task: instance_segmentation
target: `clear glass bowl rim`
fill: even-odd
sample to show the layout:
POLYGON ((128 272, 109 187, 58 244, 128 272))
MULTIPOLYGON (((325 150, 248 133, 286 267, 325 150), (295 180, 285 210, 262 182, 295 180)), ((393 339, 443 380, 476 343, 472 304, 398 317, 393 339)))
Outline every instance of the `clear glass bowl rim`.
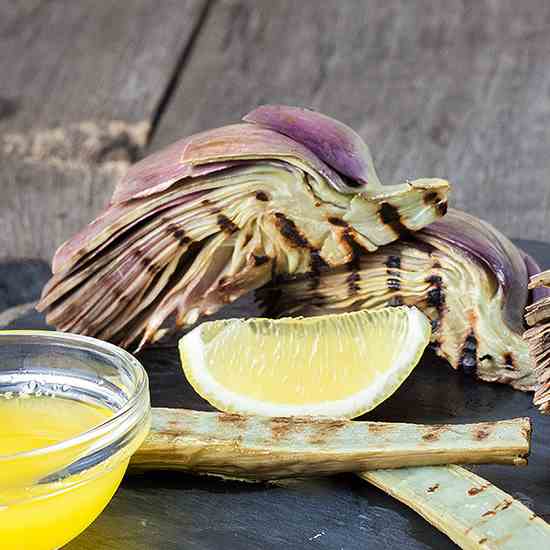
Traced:
MULTIPOLYGON (((138 415, 140 419, 146 418, 150 411, 148 377, 144 368, 138 360, 128 352, 110 343, 91 337, 55 331, 41 330, 26 330, 0 330, 0 347, 4 337, 21 337, 23 345, 28 338, 39 339, 44 338, 57 340, 69 347, 80 344, 86 344, 117 358, 128 370, 135 384, 135 389, 126 403, 112 416, 105 421, 91 429, 55 444, 46 446, 31 450, 5 455, 0 455, 0 463, 7 461, 37 457, 54 453, 107 436, 112 429, 119 424, 123 424, 129 417, 138 415)), ((113 362, 113 366, 120 370, 120 367, 113 362)), ((136 422, 131 422, 129 429, 134 426, 136 422)))

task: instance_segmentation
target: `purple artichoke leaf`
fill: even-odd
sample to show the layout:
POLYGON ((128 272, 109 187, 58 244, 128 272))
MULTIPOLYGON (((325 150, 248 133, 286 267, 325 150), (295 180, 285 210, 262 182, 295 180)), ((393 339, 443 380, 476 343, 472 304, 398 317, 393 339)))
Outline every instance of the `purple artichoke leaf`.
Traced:
POLYGON ((350 186, 380 186, 380 182, 375 170, 371 154, 368 147, 359 135, 350 127, 326 115, 307 109, 282 105, 265 105, 257 108, 244 116, 243 120, 274 130, 289 137, 305 146, 336 171, 350 180, 350 186))

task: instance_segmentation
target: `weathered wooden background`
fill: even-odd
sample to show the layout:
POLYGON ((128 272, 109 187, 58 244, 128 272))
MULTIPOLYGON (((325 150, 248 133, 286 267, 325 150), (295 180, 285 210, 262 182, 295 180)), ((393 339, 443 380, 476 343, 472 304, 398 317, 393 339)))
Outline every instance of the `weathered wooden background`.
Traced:
POLYGON ((108 200, 114 184, 132 161, 184 135, 234 120, 259 103, 281 102, 314 107, 353 125, 371 146, 383 181, 393 182, 409 177, 444 176, 454 182, 453 204, 484 217, 511 236, 547 240, 550 217, 550 4, 547 0, 492 0, 443 2, 439 0, 277 0, 101 0, 0 0, 0 257, 38 257, 49 259, 58 244, 90 220, 108 200))

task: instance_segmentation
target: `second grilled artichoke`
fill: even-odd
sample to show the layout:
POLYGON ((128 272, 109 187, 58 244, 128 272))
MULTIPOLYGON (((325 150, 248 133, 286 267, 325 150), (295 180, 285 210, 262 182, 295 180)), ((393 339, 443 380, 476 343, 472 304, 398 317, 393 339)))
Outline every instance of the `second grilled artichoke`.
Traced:
POLYGON ((367 255, 359 255, 345 266, 321 272, 319 276, 280 277, 260 292, 259 299, 272 315, 313 315, 405 304, 417 306, 432 320, 432 347, 455 368, 486 381, 506 383, 520 390, 533 390, 536 385, 536 377, 527 345, 523 339, 523 314, 529 299, 527 284, 530 272, 537 270, 539 266, 492 226, 466 213, 450 209, 446 216, 422 230, 367 255))

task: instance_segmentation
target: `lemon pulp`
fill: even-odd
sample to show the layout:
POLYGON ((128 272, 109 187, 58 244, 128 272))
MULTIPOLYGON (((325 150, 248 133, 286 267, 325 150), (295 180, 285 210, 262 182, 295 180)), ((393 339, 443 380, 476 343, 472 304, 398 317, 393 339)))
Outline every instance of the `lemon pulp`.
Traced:
POLYGON ((415 308, 400 307, 310 318, 272 320, 268 319, 226 320, 203 323, 180 340, 180 353, 185 374, 198 393, 220 409, 233 412, 274 415, 317 414, 352 418, 373 408, 396 390, 416 365, 429 341, 431 329, 427 318, 415 308))
POLYGON ((84 452, 84 447, 71 448, 65 452, 47 453, 26 459, 6 457, 11 455, 56 444, 87 431, 103 422, 113 414, 109 409, 67 399, 34 396, 0 400, 0 547, 12 550, 27 549, 37 550, 58 548, 76 536, 93 521, 109 501, 116 490, 125 472, 127 464, 121 464, 98 475, 83 473, 70 476, 60 481, 44 484, 36 482, 63 465, 70 463, 84 452))

